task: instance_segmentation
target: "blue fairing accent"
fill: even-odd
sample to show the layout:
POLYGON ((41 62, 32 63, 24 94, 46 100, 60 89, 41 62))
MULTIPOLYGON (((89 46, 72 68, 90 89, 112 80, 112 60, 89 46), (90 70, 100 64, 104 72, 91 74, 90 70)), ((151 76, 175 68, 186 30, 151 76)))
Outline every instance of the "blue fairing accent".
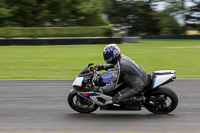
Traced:
POLYGON ((157 76, 157 75, 155 75, 152 87, 153 90, 154 88, 155 83, 157 76))
POLYGON ((94 93, 81 93, 79 92, 80 95, 90 100, 93 100, 89 97, 94 96, 98 96, 100 94, 94 93), (83 95, 86 94, 88 95, 83 95))

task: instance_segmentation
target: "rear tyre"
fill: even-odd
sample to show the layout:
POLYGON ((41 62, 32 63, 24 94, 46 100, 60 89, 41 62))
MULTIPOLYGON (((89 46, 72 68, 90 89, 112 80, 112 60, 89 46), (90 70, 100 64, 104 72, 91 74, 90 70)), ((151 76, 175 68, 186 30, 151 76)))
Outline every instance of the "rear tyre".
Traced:
POLYGON ((167 114, 171 112, 177 107, 178 103, 178 98, 176 94, 173 90, 168 87, 164 86, 160 86, 162 87, 157 88, 151 92, 146 95, 146 99, 145 106, 147 110, 155 114, 167 114))
POLYGON ((75 92, 73 91, 74 92, 70 92, 68 96, 68 103, 71 108, 76 111, 82 113, 89 113, 93 112, 98 109, 99 106, 93 102, 80 96, 75 92))

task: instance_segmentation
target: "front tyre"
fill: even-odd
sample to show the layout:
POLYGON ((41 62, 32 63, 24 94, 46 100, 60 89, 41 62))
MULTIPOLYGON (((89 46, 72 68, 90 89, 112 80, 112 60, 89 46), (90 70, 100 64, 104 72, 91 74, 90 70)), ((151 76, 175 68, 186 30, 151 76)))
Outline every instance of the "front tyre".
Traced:
POLYGON ((74 91, 73 91, 69 93, 68 98, 68 103, 72 109, 78 112, 83 113, 90 113, 98 109, 99 106, 97 105, 93 102, 80 96, 74 91))
POLYGON ((171 112, 177 107, 178 103, 178 98, 174 91, 168 87, 164 86, 160 86, 162 87, 157 88, 151 92, 146 95, 146 99, 145 106, 147 110, 153 113, 158 114, 167 114, 171 112))

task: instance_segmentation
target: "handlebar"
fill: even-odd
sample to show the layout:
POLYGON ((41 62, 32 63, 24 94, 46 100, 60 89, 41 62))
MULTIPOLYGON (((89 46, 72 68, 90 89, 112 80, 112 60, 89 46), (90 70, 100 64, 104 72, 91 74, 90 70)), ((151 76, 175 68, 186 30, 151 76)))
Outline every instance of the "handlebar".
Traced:
POLYGON ((89 68, 92 73, 93 73, 92 84, 94 87, 95 85, 95 80, 96 82, 98 78, 97 69, 95 67, 91 67, 89 68))

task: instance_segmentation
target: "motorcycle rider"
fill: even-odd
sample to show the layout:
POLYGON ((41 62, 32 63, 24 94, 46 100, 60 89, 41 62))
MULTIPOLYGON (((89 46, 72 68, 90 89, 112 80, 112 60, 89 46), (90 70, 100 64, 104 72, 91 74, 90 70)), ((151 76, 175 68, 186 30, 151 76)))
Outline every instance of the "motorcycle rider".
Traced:
MULTIPOLYGON (((103 53, 104 59, 107 64, 103 65, 100 64, 95 66, 95 68, 99 71, 105 69, 103 70, 107 70, 111 68, 114 68, 113 73, 113 77, 111 82, 105 86, 101 87, 96 86, 93 88, 95 92, 105 93, 113 91, 116 87, 118 83, 119 79, 124 81, 127 83, 128 87, 125 88, 114 95, 113 99, 113 103, 116 104, 121 104, 129 102, 130 98, 142 91, 145 86, 146 86, 148 79, 147 74, 143 68, 142 68, 134 61, 130 58, 122 54, 121 53, 120 48, 115 44, 110 44, 105 47, 104 48, 103 53)), ((145 100, 141 98, 140 98, 140 100, 145 100)))

